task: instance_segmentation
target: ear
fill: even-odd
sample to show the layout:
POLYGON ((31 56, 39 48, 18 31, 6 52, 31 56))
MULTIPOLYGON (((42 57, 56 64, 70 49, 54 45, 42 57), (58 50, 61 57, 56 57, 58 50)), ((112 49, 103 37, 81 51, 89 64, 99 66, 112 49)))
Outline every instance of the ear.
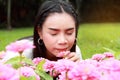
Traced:
POLYGON ((37 29, 40 39, 42 39, 42 30, 39 28, 37 29))

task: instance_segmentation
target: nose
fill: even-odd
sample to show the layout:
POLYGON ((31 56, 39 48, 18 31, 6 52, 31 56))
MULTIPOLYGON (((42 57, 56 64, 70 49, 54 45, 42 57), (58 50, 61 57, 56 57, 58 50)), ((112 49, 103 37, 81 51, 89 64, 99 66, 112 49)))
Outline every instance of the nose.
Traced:
POLYGON ((58 44, 64 45, 68 43, 66 42, 68 42, 66 37, 64 36, 66 35, 62 35, 60 36, 59 36, 58 40, 58 44))

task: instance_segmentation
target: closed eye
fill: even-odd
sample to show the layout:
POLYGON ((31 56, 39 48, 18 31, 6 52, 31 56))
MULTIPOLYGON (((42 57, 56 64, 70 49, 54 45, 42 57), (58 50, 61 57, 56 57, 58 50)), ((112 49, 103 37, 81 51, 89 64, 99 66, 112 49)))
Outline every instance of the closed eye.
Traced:
POLYGON ((66 34, 68 35, 72 35, 73 32, 67 32, 66 34))
POLYGON ((54 36, 58 34, 57 33, 53 34, 50 35, 54 36))
POLYGON ((72 35, 74 31, 74 29, 72 29, 67 31, 66 32, 67 35, 72 35))
POLYGON ((52 35, 53 36, 57 35, 57 34, 59 30, 54 28, 49 28, 51 36, 52 35))

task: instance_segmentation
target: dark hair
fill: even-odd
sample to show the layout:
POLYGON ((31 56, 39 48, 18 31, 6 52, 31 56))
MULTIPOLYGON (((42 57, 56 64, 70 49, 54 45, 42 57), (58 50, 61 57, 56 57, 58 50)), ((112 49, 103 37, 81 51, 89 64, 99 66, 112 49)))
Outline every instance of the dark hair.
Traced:
MULTIPOLYGON (((63 11, 67 13, 73 17, 75 21, 76 31, 77 29, 76 33, 76 37, 77 39, 77 35, 79 24, 78 16, 75 11, 75 10, 71 4, 67 2, 60 0, 48 0, 44 2, 40 7, 37 15, 36 18, 34 29, 34 44, 36 47, 33 51, 33 58, 37 57, 41 57, 45 58, 46 54, 46 48, 43 42, 43 45, 39 45, 38 42, 39 37, 37 29, 40 28, 38 29, 42 29, 42 26, 44 22, 49 15, 53 13, 62 13, 63 11)), ((75 52, 76 45, 73 45, 73 46, 70 51, 74 51, 75 52)), ((75 42, 76 44, 76 41, 75 42)))

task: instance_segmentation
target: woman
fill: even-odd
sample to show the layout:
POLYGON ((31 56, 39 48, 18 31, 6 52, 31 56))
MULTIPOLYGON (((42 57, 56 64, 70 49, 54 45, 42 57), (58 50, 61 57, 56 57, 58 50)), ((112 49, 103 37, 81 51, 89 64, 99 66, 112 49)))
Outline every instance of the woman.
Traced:
MULTIPOLYGON (((61 0, 49 0, 44 2, 39 9, 38 13, 36 17, 36 20, 34 30, 34 44, 36 47, 33 51, 33 58, 38 57, 42 57, 51 60, 55 61, 62 58, 65 58, 77 62, 75 61, 79 61, 81 57, 76 54, 76 43, 77 33, 79 25, 78 15, 76 14, 75 10, 72 6, 71 4, 61 0), (60 54, 63 53, 63 55, 59 56, 58 55, 60 54)), ((80 53, 79 54, 80 56, 80 53)))
MULTIPOLYGON (((76 62, 82 59, 80 50, 78 46, 76 45, 77 33, 79 25, 78 15, 76 13, 74 9, 71 4, 61 0, 48 0, 50 1, 45 1, 41 6, 36 17, 36 20, 34 28, 34 36, 27 37, 19 39, 20 40, 28 40, 32 45, 32 43, 37 47, 32 50, 32 49, 25 50, 22 54, 28 58, 42 57, 50 60, 55 61, 59 59, 65 58, 76 62)), ((8 59, 13 57, 19 55, 19 54, 14 55, 16 54, 11 55, 12 53, 9 55, 8 53, 4 58, 5 60, 9 60, 8 59)))

